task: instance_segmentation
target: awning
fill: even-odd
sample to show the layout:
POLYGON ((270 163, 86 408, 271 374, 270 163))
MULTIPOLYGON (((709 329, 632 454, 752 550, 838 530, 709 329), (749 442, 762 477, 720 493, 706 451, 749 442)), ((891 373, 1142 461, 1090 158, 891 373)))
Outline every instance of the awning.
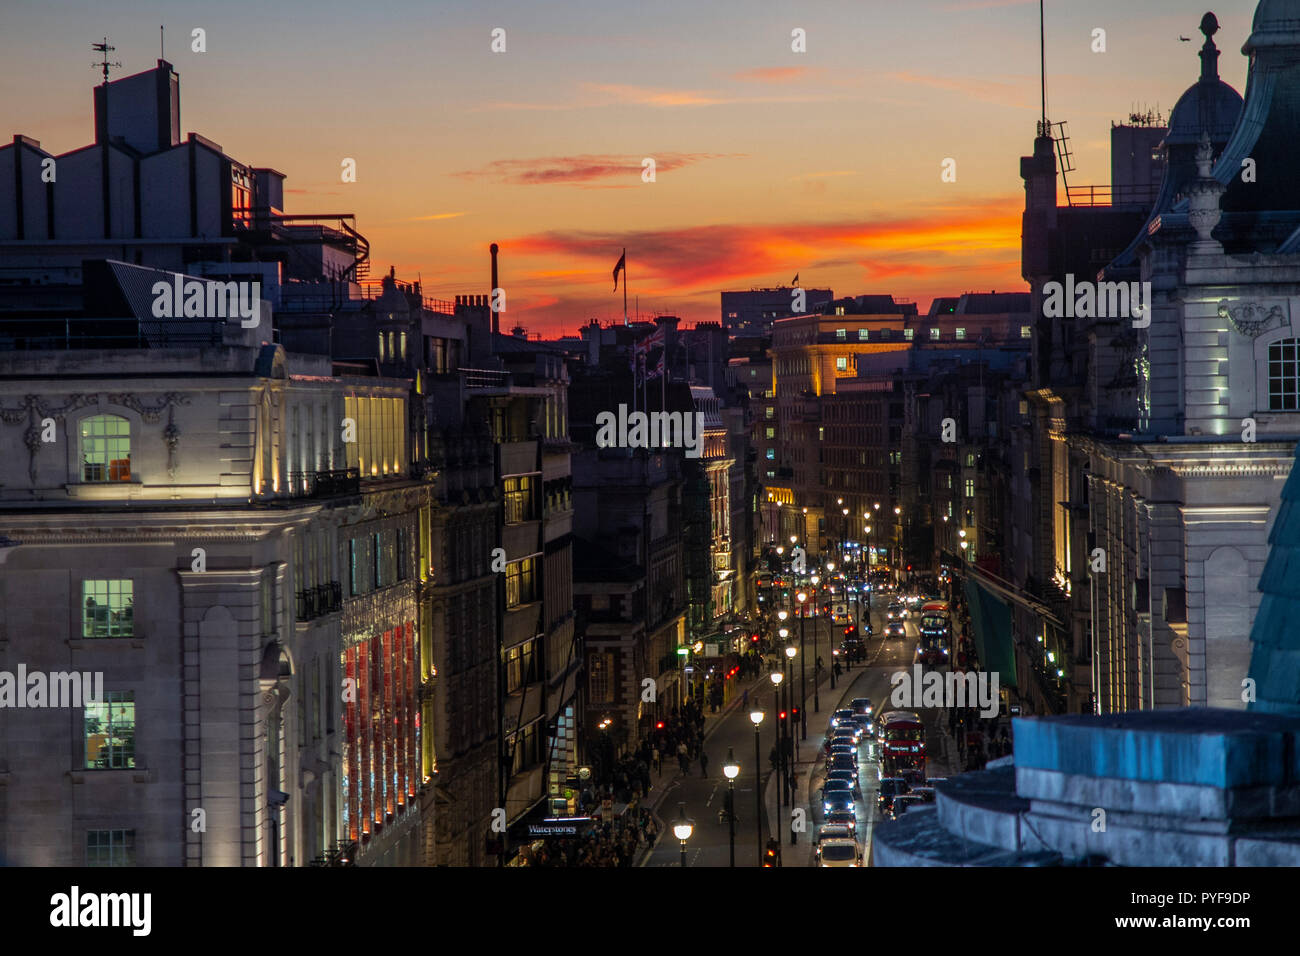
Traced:
POLYGON ((998 675, 999 685, 1007 687, 1017 687, 1015 657, 1012 634, 1012 617, 1009 605, 995 596, 969 576, 965 580, 965 593, 978 655, 982 668, 998 675))

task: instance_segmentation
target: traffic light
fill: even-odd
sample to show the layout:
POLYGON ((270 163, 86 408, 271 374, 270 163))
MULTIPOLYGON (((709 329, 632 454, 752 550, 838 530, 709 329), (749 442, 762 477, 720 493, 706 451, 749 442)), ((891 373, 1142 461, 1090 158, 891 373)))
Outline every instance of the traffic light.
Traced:
POLYGON ((776 867, 780 859, 779 846, 773 846, 775 841, 769 840, 766 847, 763 863, 763 867, 776 867))
POLYGON ((787 712, 783 710, 779 712, 779 720, 785 720, 787 716, 787 712))
POLYGON ((656 729, 664 729, 665 725, 663 721, 658 721, 656 724, 656 729))
POLYGON ((798 719, 799 713, 799 708, 795 705, 791 710, 791 719, 798 719))

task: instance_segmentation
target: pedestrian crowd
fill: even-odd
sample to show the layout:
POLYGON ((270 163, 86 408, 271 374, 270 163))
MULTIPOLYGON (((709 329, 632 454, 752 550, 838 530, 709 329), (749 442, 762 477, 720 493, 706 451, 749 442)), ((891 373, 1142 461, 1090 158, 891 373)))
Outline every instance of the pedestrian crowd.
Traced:
POLYGON ((639 807, 629 807, 622 815, 608 820, 599 820, 586 834, 570 837, 549 837, 535 842, 522 853, 528 865, 542 867, 630 867, 641 846, 653 846, 658 838, 659 829, 650 810, 639 807))

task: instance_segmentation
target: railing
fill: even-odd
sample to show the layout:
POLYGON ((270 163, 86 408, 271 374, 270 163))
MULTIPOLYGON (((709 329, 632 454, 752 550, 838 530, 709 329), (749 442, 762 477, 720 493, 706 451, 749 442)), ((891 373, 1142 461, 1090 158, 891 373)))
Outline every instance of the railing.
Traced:
POLYGON ((185 320, 149 320, 101 318, 64 318, 60 319, 7 319, 0 322, 0 351, 96 349, 137 349, 171 347, 215 346, 223 343, 223 327, 228 320, 191 319, 185 320))
POLYGON ((296 620, 307 621, 341 609, 342 595, 340 582, 333 581, 296 592, 296 620))
POLYGON ((356 495, 360 493, 360 473, 358 468, 308 472, 289 472, 288 477, 291 496, 316 498, 343 495, 356 495))
POLYGON ((461 368, 457 371, 464 376, 465 386, 471 389, 492 389, 509 387, 509 373, 498 370, 461 368))
POLYGON ((1113 186, 1109 185, 1067 186, 1067 203, 1073 207, 1090 207, 1120 205, 1153 205, 1158 195, 1159 187, 1152 185, 1113 186))

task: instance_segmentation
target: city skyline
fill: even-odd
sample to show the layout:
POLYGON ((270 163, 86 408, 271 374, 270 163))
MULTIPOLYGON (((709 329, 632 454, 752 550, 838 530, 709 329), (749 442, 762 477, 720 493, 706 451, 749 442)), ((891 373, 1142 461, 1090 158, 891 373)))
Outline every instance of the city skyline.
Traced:
MULTIPOLYGON (((576 3, 544 14, 510 2, 484 10, 450 9, 431 20, 398 3, 359 23, 329 18, 343 6, 325 3, 313 24, 259 10, 259 24, 292 30, 292 48, 275 49, 276 29, 241 33, 237 50, 227 40, 251 5, 195 9, 193 18, 111 5, 82 20, 23 8, 11 14, 12 35, 42 36, 39 63, 28 49, 7 49, 10 131, 35 137, 58 155, 92 140, 88 43, 107 34, 118 78, 153 67, 164 23, 167 56, 181 77, 181 126, 213 139, 238 160, 286 172, 287 212, 352 211, 373 252, 372 269, 422 281, 425 294, 440 298, 487 289, 488 243, 499 242, 508 306, 503 322, 547 335, 572 334, 589 320, 622 321, 622 293, 613 294, 610 272, 623 248, 628 249, 629 310, 680 315, 687 323, 716 320, 719 291, 790 283, 850 294, 882 293, 915 300, 924 312, 932 298, 970 291, 1020 291, 1020 217, 1024 202, 1015 157, 1028 151, 1039 112, 1037 3, 1028 1, 934 2, 929 17, 829 3, 815 12, 777 8, 739 13, 732 2, 700 11, 679 3, 660 4, 650 16, 627 4, 576 3), (319 51, 347 41, 364 57, 372 39, 390 52, 331 73, 319 51), (343 158, 357 160, 357 182, 338 181, 343 158), (791 53, 790 30, 807 33, 807 53, 791 53), (941 162, 956 158, 957 182, 941 183, 941 162), (506 52, 490 52, 494 28, 505 29, 506 52), (203 28, 206 52, 191 52, 193 28, 203 28), (641 181, 646 157, 656 160, 656 182, 641 181), (874 149, 882 131, 891 134, 889 151, 874 149)), ((1070 122, 1078 185, 1109 183, 1107 120, 1122 121, 1130 111, 1168 110, 1197 73, 1198 12, 1160 1, 1135 12, 1117 3, 1094 4, 1085 12, 1047 3, 1048 118, 1070 122), (1107 53, 1090 51, 1095 27, 1107 29, 1107 53)), ((1246 62, 1239 54, 1254 3, 1217 4, 1224 81, 1243 91, 1246 62)))

